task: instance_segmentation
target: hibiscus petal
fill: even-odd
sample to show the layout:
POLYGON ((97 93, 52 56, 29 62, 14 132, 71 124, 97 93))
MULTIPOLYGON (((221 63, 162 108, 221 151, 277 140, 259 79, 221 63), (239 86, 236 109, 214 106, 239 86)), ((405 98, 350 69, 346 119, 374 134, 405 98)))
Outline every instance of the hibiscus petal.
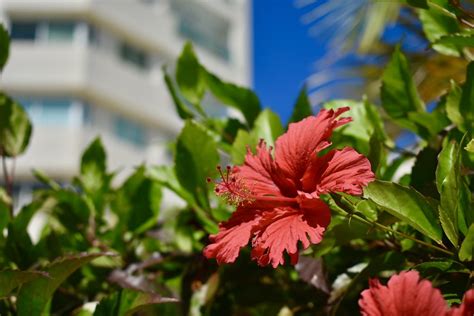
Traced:
POLYGON ((291 123, 287 132, 278 138, 276 142, 275 160, 280 170, 290 179, 298 186, 298 182, 305 171, 312 156, 330 145, 329 139, 333 130, 337 127, 349 122, 352 118, 344 118, 337 120, 336 118, 343 113, 349 110, 348 106, 335 110, 321 110, 317 116, 308 117, 296 123, 291 123))
POLYGON ((363 187, 376 178, 371 170, 371 166, 368 159, 351 148, 347 147, 341 150, 333 150, 321 157, 314 156, 305 173, 301 180, 302 186, 304 191, 309 192, 317 191, 319 193, 338 192, 342 192, 354 195, 360 195, 363 191, 363 187))
POLYGON ((434 316, 446 315, 447 307, 441 293, 438 289, 433 288, 431 282, 425 280, 421 280, 417 271, 404 271, 399 274, 391 277, 387 286, 383 286, 376 280, 370 281, 370 288, 362 292, 359 304, 363 316, 415 316, 419 315, 434 316))
POLYGON ((206 258, 215 258, 219 264, 224 263, 231 263, 235 261, 239 254, 241 248, 246 246, 249 242, 251 236, 252 228, 257 225, 261 217, 260 212, 240 206, 232 215, 228 221, 220 224, 219 231, 218 233, 209 237, 212 243, 204 248, 203 253, 206 258))
POLYGON ((259 265, 265 265, 270 264, 275 268, 280 264, 284 264, 284 252, 286 251, 290 256, 292 264, 296 264, 298 257, 298 243, 301 242, 304 250, 311 244, 317 244, 322 240, 325 229, 329 223, 330 217, 330 212, 328 206, 323 202, 319 200, 317 208, 302 211, 290 208, 278 208, 272 211, 262 213, 262 218, 255 232, 255 236, 253 242, 252 258, 257 261, 259 265))
POLYGON ((245 184, 252 193, 256 195, 272 195, 281 196, 280 190, 273 180, 272 176, 274 165, 273 159, 271 155, 271 148, 267 150, 266 143, 261 139, 256 149, 256 156, 248 149, 245 159, 244 165, 236 167, 235 166, 233 171, 236 176, 243 180, 245 184))

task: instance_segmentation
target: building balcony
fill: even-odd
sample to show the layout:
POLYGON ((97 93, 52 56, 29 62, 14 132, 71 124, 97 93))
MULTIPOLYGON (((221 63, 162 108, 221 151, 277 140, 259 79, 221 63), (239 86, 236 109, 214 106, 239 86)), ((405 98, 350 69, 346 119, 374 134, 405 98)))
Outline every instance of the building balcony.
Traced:
POLYGON ((3 0, 2 6, 8 17, 15 20, 66 19, 84 21, 100 29, 104 29, 129 43, 150 53, 162 56, 169 60, 176 58, 180 52, 186 39, 189 38, 197 43, 196 49, 204 65, 216 72, 219 76, 237 83, 245 85, 250 83, 249 58, 249 41, 250 35, 247 18, 248 13, 240 3, 238 9, 230 15, 230 10, 233 6, 219 1, 211 6, 204 1, 200 0, 185 1, 187 9, 196 7, 189 12, 181 12, 180 1, 160 1, 160 8, 154 9, 152 5, 139 0, 115 0, 111 1, 97 0, 3 0), (214 41, 218 36, 211 35, 223 31, 228 33, 223 43, 217 45, 214 41), (182 32, 187 29, 196 29, 196 25, 204 26, 202 32, 193 38, 194 34, 182 32), (227 53, 223 49, 229 50, 231 56, 227 53))
POLYGON ((12 43, 10 58, 2 76, 1 86, 8 92, 15 95, 61 96, 68 95, 83 99, 92 104, 105 107, 114 112, 120 113, 150 127, 158 128, 170 134, 175 134, 179 131, 181 122, 173 109, 172 102, 161 76, 152 81, 150 73, 141 71, 124 63, 120 59, 105 52, 90 46, 74 45, 74 43, 39 43, 18 41, 12 43))

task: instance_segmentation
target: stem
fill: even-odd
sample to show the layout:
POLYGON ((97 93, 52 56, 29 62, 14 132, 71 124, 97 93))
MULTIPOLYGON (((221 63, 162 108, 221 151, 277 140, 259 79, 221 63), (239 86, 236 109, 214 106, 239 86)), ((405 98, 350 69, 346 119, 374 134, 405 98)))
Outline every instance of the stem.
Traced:
POLYGON ((353 213, 352 211, 348 212, 335 200, 334 201, 338 207, 352 218, 354 218, 357 220, 370 226, 378 228, 382 230, 396 234, 404 238, 409 239, 419 244, 424 246, 451 256, 455 255, 454 253, 446 249, 437 246, 432 244, 418 239, 414 237, 401 232, 395 230, 389 227, 376 222, 369 221, 362 217, 353 213))
POLYGON ((409 239, 417 243, 422 245, 433 249, 444 253, 451 256, 454 256, 454 253, 450 251, 434 245, 424 241, 418 239, 414 237, 398 231, 391 229, 391 228, 376 222, 372 222, 365 219, 357 215, 351 213, 351 217, 356 219, 366 224, 374 226, 385 231, 393 233, 398 235, 404 238, 409 239))

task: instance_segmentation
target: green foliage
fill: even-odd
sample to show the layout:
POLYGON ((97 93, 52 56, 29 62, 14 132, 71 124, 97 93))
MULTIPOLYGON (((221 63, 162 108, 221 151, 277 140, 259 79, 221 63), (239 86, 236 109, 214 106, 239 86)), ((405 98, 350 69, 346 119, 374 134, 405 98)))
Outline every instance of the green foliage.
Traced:
POLYGON ((207 117, 207 115, 202 104, 202 100, 207 90, 218 100, 224 105, 231 107, 239 111, 243 116, 249 125, 252 126, 261 109, 260 102, 254 92, 246 88, 229 83, 223 81, 200 64, 195 54, 192 44, 187 42, 177 62, 176 73, 176 79, 179 89, 179 94, 176 90, 170 77, 165 73, 165 82, 170 92, 175 104, 177 111, 181 118, 185 119, 194 117, 192 110, 187 105, 188 102, 200 116, 207 117), (181 100, 180 96, 184 97, 181 100))
POLYGON ((425 111, 425 106, 419 95, 411 75, 408 60, 402 53, 399 47, 397 47, 384 71, 382 78, 381 96, 382 106, 387 113, 397 124, 414 132, 423 138, 428 140, 442 130, 448 123, 443 112, 438 108, 430 114, 425 111))
POLYGON ((466 81, 463 87, 459 107, 459 113, 463 118, 464 122, 463 127, 467 130, 472 130, 474 122, 474 62, 471 62, 468 66, 466 72, 466 81))
POLYGON ((459 259, 462 261, 473 261, 474 259, 474 224, 471 224, 465 239, 462 244, 459 253, 459 259))
POLYGON ((145 169, 142 165, 124 183, 117 191, 115 198, 112 204, 112 210, 118 215, 119 221, 118 225, 123 226, 125 231, 137 233, 141 233, 146 231, 155 225, 159 212, 162 194, 160 185, 147 177, 145 173, 145 169))
POLYGON ((23 153, 28 145, 32 131, 32 126, 27 114, 19 104, 6 95, 0 92, 0 151, 4 156, 11 157, 15 157, 23 153))
POLYGON ((201 67, 196 57, 192 46, 190 42, 187 42, 177 62, 176 79, 181 92, 185 98, 193 104, 199 104, 201 101, 205 91, 205 87, 204 82, 201 77, 202 76, 201 67))
POLYGON ((0 285, 1 283, 0 292, 0 299, 6 297, 15 289, 21 285, 25 283, 31 282, 37 278, 49 278, 48 274, 42 272, 32 271, 6 270, 2 270, 4 271, 0 271, 0 285))
POLYGON ((36 278, 25 284, 21 288, 18 294, 17 308, 19 316, 33 315, 31 316, 41 315, 46 312, 49 313, 45 309, 52 295, 58 286, 69 276, 80 267, 94 259, 109 254, 103 253, 98 253, 94 254, 84 254, 58 259, 47 266, 44 270, 48 274, 49 278, 36 278))
POLYGON ((460 27, 455 19, 435 10, 432 8, 428 10, 419 10, 419 16, 422 23, 424 32, 429 41, 433 43, 433 48, 443 54, 455 56, 460 56, 461 52, 454 43, 450 43, 445 40, 449 35, 460 31, 460 27))
POLYGON ((107 298, 103 299, 97 307, 93 315, 96 316, 125 316, 132 315, 146 308, 157 304, 172 303, 176 303, 177 299, 166 298, 156 294, 150 293, 146 293, 129 289, 124 289, 119 292, 117 292, 107 298))
POLYGON ((306 86, 303 86, 303 87, 300 92, 296 102, 293 108, 293 111, 289 121, 289 123, 293 122, 297 122, 303 119, 308 116, 312 115, 312 112, 311 105, 308 98, 306 86))
POLYGON ((211 135, 204 128, 193 121, 187 121, 186 124, 178 138, 176 146, 175 167, 177 177, 179 182, 188 192, 192 194, 198 204, 203 207, 209 208, 208 197, 208 187, 206 182, 206 178, 215 175, 215 169, 219 162, 219 158, 216 144, 211 135))
POLYGON ((2 71, 8 59, 9 55, 10 42, 8 33, 3 24, 0 24, 0 71, 2 71))
POLYGON ((399 219, 404 221, 428 237, 441 244, 442 234, 441 228, 436 218, 437 210, 420 193, 413 189, 396 184, 382 181, 375 181, 368 185, 364 192, 364 196, 368 198, 388 212, 399 219))
POLYGON ((242 129, 238 131, 236 138, 232 146, 231 152, 232 162, 235 164, 239 164, 243 163, 248 148, 254 148, 262 138, 268 146, 274 146, 275 141, 283 132, 283 127, 279 117, 275 113, 268 109, 264 109, 259 115, 255 121, 254 127, 250 132, 242 129))
MULTIPOLYGON (((254 91, 222 80, 202 65, 189 42, 178 57, 175 74, 164 72, 164 80, 179 116, 184 122, 182 130, 170 146, 174 159, 170 165, 139 165, 122 177, 116 177, 117 172, 108 170, 106 149, 100 138, 93 139, 82 155, 79 174, 70 181, 59 181, 38 170, 32 172, 41 187, 35 191, 31 202, 20 208, 12 197, 13 177, 5 177, 5 189, 0 188, 0 315, 249 315, 283 314, 300 315, 353 315, 361 292, 371 277, 385 278, 388 271, 415 269, 435 283, 450 302, 459 303, 465 289, 472 286, 474 239, 474 219, 472 197, 474 185, 474 144, 472 132, 474 120, 474 63, 467 66, 465 83, 454 77, 449 90, 426 111, 425 104, 431 104, 414 78, 410 66, 417 63, 397 47, 381 78, 380 100, 371 96, 356 100, 329 100, 321 105, 327 109, 349 106, 352 122, 333 131, 331 148, 352 147, 369 159, 377 180, 366 186, 363 197, 334 192, 320 197, 331 208, 332 218, 321 242, 302 251, 297 267, 287 265, 276 269, 260 267, 250 260, 250 250, 244 247, 235 263, 219 266, 202 256, 202 248, 209 243, 209 235, 218 232, 220 222, 227 220, 235 209, 213 193, 214 185, 205 181, 208 177, 219 182, 218 165, 243 164, 248 153, 253 153, 260 140, 272 147, 287 128, 276 113, 262 107, 254 91), (400 129, 408 129, 418 141, 410 148, 397 148, 400 129), (38 221, 47 222, 34 237, 28 230, 38 221), (88 311, 89 302, 100 302, 94 311, 88 311)), ((430 58, 442 55, 443 61, 470 59, 473 33, 459 22, 459 9, 445 0, 424 1, 408 0, 404 5, 416 7, 425 33, 432 48, 430 58)), ((0 93, 0 157, 5 163, 26 151, 32 128, 23 108, 5 93, 0 93)), ((313 114, 304 86, 298 95, 288 125, 313 114)), ((8 35, 2 27, 0 31, 0 69, 8 57, 8 35)), ((380 27, 380 15, 371 19, 380 27)))

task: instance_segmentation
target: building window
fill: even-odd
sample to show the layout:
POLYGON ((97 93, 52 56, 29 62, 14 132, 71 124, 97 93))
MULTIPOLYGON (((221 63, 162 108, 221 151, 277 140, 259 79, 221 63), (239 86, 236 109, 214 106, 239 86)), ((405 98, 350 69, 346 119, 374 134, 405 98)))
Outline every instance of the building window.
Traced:
POLYGON ((150 60, 149 55, 145 52, 126 43, 121 43, 119 47, 119 54, 120 58, 126 62, 135 66, 140 69, 145 70, 149 69, 150 64, 150 60))
POLYGON ((32 41, 36 39, 36 34, 38 23, 32 22, 12 22, 11 27, 11 32, 10 37, 11 35, 12 40, 27 40, 32 41))
POLYGON ((72 21, 13 21, 11 25, 11 38, 14 40, 18 40, 56 42, 74 42, 79 23, 72 21))
POLYGON ((227 45, 227 35, 222 36, 218 33, 223 33, 223 30, 216 30, 214 31, 210 29, 208 30, 198 27, 194 21, 187 19, 182 19, 179 24, 179 32, 181 36, 192 41, 206 49, 210 51, 210 52, 227 61, 229 60, 229 51, 227 45))
POLYGON ((178 27, 177 31, 181 37, 188 39, 222 59, 229 61, 230 55, 228 45, 229 27, 229 22, 222 18, 213 14, 201 6, 193 2, 184 0, 176 0, 171 2, 171 7, 178 20, 178 27))
POLYGON ((42 99, 26 98, 16 98, 19 102, 26 110, 34 124, 40 126, 54 126, 75 127, 83 125, 84 116, 82 108, 83 104, 79 101, 66 98, 46 98, 42 99))
POLYGON ((47 39, 51 42, 72 42, 74 39, 74 35, 77 23, 73 22, 59 22, 53 21, 55 22, 49 22, 48 25, 47 39))
POLYGON ((147 145, 147 134, 145 128, 136 123, 129 120, 123 117, 117 116, 114 122, 114 132, 117 137, 139 147, 143 147, 147 145))

